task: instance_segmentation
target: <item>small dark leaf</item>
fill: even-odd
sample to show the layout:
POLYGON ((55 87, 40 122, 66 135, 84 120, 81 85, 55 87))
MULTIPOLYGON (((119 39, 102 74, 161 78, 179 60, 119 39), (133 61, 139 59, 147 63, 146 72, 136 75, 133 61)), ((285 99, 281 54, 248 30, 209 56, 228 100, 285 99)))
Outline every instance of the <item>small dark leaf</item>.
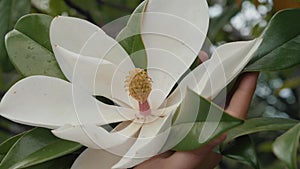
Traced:
POLYGON ((273 151, 276 156, 287 165, 289 169, 297 169, 297 151, 299 143, 300 131, 300 123, 298 123, 298 124, 276 139, 272 146, 273 147, 273 151))
POLYGON ((237 160, 237 161, 253 167, 253 168, 258 169, 260 168, 257 156, 255 149, 255 146, 253 142, 250 137, 251 136, 246 135, 238 138, 228 145, 226 147, 222 152, 222 154, 229 158, 237 160))

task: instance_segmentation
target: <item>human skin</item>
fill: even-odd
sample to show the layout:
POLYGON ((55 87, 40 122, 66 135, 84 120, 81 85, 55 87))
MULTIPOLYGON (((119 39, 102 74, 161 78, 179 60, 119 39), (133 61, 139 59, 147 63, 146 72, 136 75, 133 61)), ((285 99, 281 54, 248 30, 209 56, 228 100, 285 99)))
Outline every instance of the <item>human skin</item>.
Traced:
MULTIPOLYGON (((138 165, 133 169, 150 169, 154 168, 161 169, 212 169, 218 165, 221 160, 221 155, 213 152, 214 148, 221 143, 226 139, 226 133, 218 138, 212 141, 204 146, 192 151, 178 151, 176 152, 172 151, 168 151, 162 154, 156 156, 138 165)), ((233 116, 241 119, 245 119, 247 117, 247 113, 256 87, 257 80, 259 73, 255 72, 249 73, 244 73, 239 76, 236 82, 235 86, 234 91, 230 96, 230 100, 227 105, 225 111, 233 116)), ((200 64, 208 59, 208 55, 204 52, 200 51, 199 56, 200 64)))

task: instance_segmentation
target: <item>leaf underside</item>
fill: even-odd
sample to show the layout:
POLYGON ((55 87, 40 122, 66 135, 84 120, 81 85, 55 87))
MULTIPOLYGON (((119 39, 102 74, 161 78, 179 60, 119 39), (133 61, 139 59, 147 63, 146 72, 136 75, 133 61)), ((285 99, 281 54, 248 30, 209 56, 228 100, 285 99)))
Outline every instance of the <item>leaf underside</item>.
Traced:
POLYGON ((52 50, 49 37, 49 28, 53 17, 47 15, 39 14, 30 14, 21 18, 17 23, 14 30, 10 31, 6 36, 6 47, 11 61, 19 72, 25 76, 39 75, 43 75, 57 77, 62 79, 66 79, 65 78, 59 67, 52 50))

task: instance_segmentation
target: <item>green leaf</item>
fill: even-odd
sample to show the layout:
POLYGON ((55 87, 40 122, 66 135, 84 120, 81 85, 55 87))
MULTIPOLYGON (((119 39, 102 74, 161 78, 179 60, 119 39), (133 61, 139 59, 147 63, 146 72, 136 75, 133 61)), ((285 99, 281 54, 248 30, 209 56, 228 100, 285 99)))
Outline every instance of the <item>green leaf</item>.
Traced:
POLYGON ((298 123, 298 124, 276 139, 272 146, 273 147, 273 151, 276 156, 287 165, 289 169, 297 169, 297 158, 296 160, 297 154, 297 150, 299 142, 300 132, 300 123, 298 123))
POLYGON ((30 167, 26 167, 22 169, 70 169, 74 161, 78 155, 79 154, 73 154, 71 155, 64 156, 50 161, 49 161, 36 165, 30 167))
POLYGON ((3 159, 10 149, 22 136, 27 133, 27 132, 28 131, 24 132, 15 136, 12 137, 6 140, 2 143, 0 145, 0 163, 2 160, 3 159))
POLYGON ((240 162, 253 167, 253 168, 258 169, 260 168, 257 156, 255 149, 255 146, 253 142, 250 137, 251 136, 246 135, 238 138, 233 142, 226 146, 226 147, 222 152, 222 154, 229 158, 236 160, 239 162, 240 162))
POLYGON ((137 68, 146 69, 147 67, 147 55, 146 53, 144 44, 140 33, 141 31, 140 29, 143 18, 143 12, 146 9, 148 1, 144 1, 138 6, 129 19, 129 20, 126 27, 120 32, 116 39, 120 44, 126 51, 130 56, 134 64, 137 68))
POLYGON ((237 127, 234 128, 228 132, 226 142, 234 139, 235 138, 245 135, 259 132, 266 131, 286 130, 292 127, 299 122, 299 121, 291 119, 281 118, 268 118, 262 117, 264 118, 254 118, 247 120, 241 125, 237 127))
POLYGON ((26 131, 22 133, 21 133, 6 140, 2 143, 0 145, 0 154, 4 155, 7 154, 7 153, 10 149, 23 135, 27 133, 27 131, 26 131))
POLYGON ((180 109, 178 109, 178 114, 175 120, 171 129, 171 132, 166 145, 165 144, 165 148, 171 148, 172 145, 176 145, 172 150, 180 151, 193 150, 203 145, 216 138, 225 132, 234 127, 241 124, 243 121, 229 115, 222 109, 210 101, 198 95, 194 91, 188 90, 185 98, 181 105, 180 109), (173 141, 181 141, 178 143, 173 141))
POLYGON ((8 58, 5 48, 4 38, 6 33, 11 30, 19 18, 24 15, 30 12, 30 0, 0 0, 0 23, 1 27, 0 32, 0 62, 2 69, 3 67, 5 71, 11 70, 12 66, 8 58))
POLYGON ((65 79, 65 78, 59 67, 57 62, 52 51, 49 36, 49 30, 50 24, 53 18, 51 16, 40 14, 30 14, 23 17, 19 20, 15 26, 15 29, 10 32, 6 35, 6 46, 10 59, 18 71, 22 73, 24 76, 39 75, 44 75, 56 77, 60 78, 65 79))
POLYGON ((80 144, 71 142, 64 140, 62 140, 52 135, 52 134, 48 129, 37 128, 30 131, 23 136, 13 145, 0 164, 0 168, 10 169, 21 168, 27 167, 42 163, 65 155, 78 150, 81 146, 80 144))
POLYGON ((245 71, 272 71, 285 69, 300 64, 300 56, 300 24, 299 20, 300 16, 300 8, 296 9, 290 9, 282 11, 276 14, 271 20, 263 35, 263 40, 260 46, 254 56, 245 69, 245 71))

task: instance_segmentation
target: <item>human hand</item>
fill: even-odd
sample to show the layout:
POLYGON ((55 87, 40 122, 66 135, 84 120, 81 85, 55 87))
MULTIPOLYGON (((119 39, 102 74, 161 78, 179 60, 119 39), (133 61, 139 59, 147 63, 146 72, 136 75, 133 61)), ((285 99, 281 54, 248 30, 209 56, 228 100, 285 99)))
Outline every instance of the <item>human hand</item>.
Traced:
MULTIPOLYGON (((163 169, 194 169, 198 168, 205 169, 211 169, 217 166, 221 160, 221 155, 213 152, 212 150, 218 145, 224 141, 227 135, 223 135, 218 138, 203 146, 195 150, 191 151, 180 151, 176 152, 172 151, 168 151, 152 158, 142 163, 135 167, 135 169, 150 169, 154 168, 163 169)), ((225 110, 228 113, 238 118, 243 119, 247 118, 247 114, 256 86, 256 84, 259 73, 244 73, 238 77, 238 79, 236 82, 236 87, 233 93, 230 97, 229 103, 225 110)), ((208 59, 208 55, 204 52, 200 52, 199 56, 200 64, 208 59)))

